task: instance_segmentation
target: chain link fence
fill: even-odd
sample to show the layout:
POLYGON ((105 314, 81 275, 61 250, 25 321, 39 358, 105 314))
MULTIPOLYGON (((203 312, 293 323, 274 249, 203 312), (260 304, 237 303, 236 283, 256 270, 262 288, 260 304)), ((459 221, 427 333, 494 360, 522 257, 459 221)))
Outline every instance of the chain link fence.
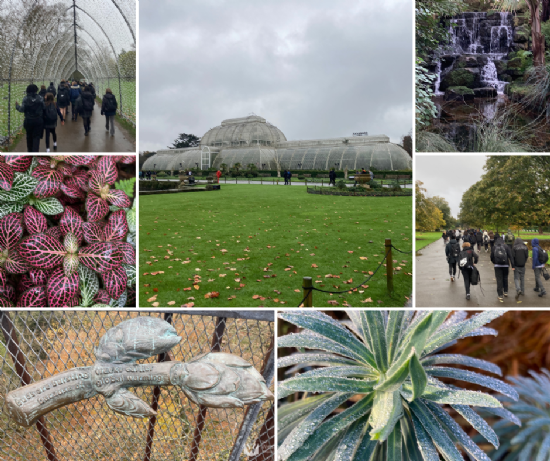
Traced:
POLYGON ((136 0, 0 0, 0 145, 8 145, 23 125, 23 114, 16 110, 15 101, 21 103, 27 86, 32 83, 48 88, 52 81, 57 92, 61 80, 84 80, 88 83, 93 83, 98 98, 102 98, 107 88, 111 89, 118 102, 118 114, 135 126, 136 120, 136 0))
POLYGON ((265 402, 238 409, 207 408, 190 403, 178 387, 148 387, 131 389, 136 395, 157 410, 157 416, 150 419, 139 419, 123 416, 110 410, 101 395, 53 411, 29 428, 20 427, 10 418, 6 409, 5 395, 26 382, 34 382, 75 367, 90 366, 95 362, 94 349, 107 330, 125 320, 145 315, 163 318, 174 326, 183 340, 164 356, 149 358, 147 362, 162 360, 187 361, 203 352, 216 351, 232 353, 246 360, 262 373, 271 389, 274 366, 274 313, 245 311, 146 312, 141 310, 137 312, 123 311, 22 311, 0 312, 2 334, 0 340, 0 460, 7 461, 47 460, 52 461, 136 460, 153 461, 189 460, 196 461, 274 461, 274 410, 272 402, 265 402))

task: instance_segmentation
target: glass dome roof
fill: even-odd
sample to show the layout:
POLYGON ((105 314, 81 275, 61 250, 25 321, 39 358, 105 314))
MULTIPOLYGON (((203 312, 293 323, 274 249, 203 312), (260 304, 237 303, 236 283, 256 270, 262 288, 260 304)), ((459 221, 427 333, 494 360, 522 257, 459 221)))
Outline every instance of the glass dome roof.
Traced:
POLYGON ((224 120, 221 125, 211 129, 205 134, 201 140, 201 146, 224 147, 239 147, 257 145, 270 146, 286 140, 284 134, 276 127, 266 122, 264 118, 255 115, 251 116, 224 120))

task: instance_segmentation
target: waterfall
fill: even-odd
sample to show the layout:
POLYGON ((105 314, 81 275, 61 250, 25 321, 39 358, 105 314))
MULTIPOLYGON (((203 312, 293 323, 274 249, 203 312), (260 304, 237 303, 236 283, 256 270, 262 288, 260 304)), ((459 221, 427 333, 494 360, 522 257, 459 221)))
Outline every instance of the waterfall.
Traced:
POLYGON ((435 74, 437 78, 434 83, 434 93, 436 96, 439 95, 443 95, 444 93, 440 91, 441 75, 441 70, 442 66, 440 60, 438 60, 436 66, 436 70, 435 74))
POLYGON ((490 53, 496 55, 506 55, 512 43, 513 37, 511 14, 504 12, 500 12, 500 25, 494 26, 491 27, 490 45, 490 53))
POLYGON ((503 94, 506 83, 498 80, 497 70, 495 64, 493 60, 489 59, 488 64, 484 66, 481 72, 481 80, 485 85, 490 86, 496 89, 498 94, 503 94))

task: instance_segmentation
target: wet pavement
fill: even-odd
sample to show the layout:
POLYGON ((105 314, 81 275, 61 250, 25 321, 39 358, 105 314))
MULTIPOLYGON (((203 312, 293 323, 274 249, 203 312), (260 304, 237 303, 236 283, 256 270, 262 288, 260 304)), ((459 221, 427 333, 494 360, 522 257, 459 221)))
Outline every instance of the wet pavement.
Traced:
POLYGON ((548 294, 541 298, 532 290, 535 286, 534 271, 530 268, 533 260, 529 259, 526 265, 525 284, 526 294, 521 296, 518 301, 514 300, 516 293, 513 276, 513 271, 511 270, 508 278, 509 296, 504 298, 504 302, 499 302, 497 296, 497 288, 493 265, 490 260, 490 253, 485 253, 483 246, 479 258, 477 266, 481 276, 481 285, 471 286, 471 298, 467 301, 462 275, 452 283, 450 280, 443 242, 441 239, 418 251, 416 255, 415 281, 416 285, 416 296, 415 303, 417 308, 431 307, 442 308, 488 308, 492 307, 505 308, 550 308, 550 283, 543 280, 548 294))
MULTIPOLYGON (((105 128, 105 117, 101 115, 101 106, 96 103, 95 109, 91 118, 91 130, 88 136, 84 136, 84 128, 81 116, 76 122, 71 120, 70 114, 68 113, 68 119, 63 127, 58 117, 58 124, 56 129, 58 146, 56 151, 53 150, 53 142, 50 134, 50 145, 51 153, 76 152, 104 152, 108 153, 115 152, 136 152, 136 143, 122 127, 115 121, 115 135, 111 136, 105 128)), ((14 152, 27 152, 26 138, 25 134, 15 147, 14 152)), ((40 152, 46 152, 45 137, 40 141, 40 152)))

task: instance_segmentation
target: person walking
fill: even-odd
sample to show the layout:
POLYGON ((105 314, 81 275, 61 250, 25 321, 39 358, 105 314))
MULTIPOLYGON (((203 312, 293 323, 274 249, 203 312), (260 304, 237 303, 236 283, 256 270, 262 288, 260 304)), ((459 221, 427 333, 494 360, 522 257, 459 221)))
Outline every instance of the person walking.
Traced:
POLYGON ((442 236, 444 243, 445 246, 447 243, 447 235, 445 231, 442 232, 442 236))
POLYGON ((46 86, 45 85, 41 85, 41 88, 38 94, 45 100, 47 92, 46 86))
POLYGON ((502 238, 499 237, 495 239, 495 243, 491 253, 491 261, 494 265, 495 276, 497 283, 497 294, 499 302, 503 302, 503 296, 508 297, 508 280, 510 265, 514 271, 514 262, 512 253, 509 246, 505 244, 502 238))
POLYGON ((56 151, 57 149, 57 134, 56 136, 57 119, 58 115, 61 120, 62 125, 64 125, 64 119, 62 114, 60 110, 54 100, 54 97, 52 93, 47 93, 46 97, 44 113, 44 124, 45 134, 46 152, 50 152, 50 133, 52 134, 53 146, 53 150, 56 151))
MULTIPOLYGON (((116 99, 116 98, 113 94, 111 89, 107 87, 106 93, 103 97, 101 111, 101 115, 105 115, 106 119, 106 124, 105 126, 108 132, 110 128, 110 135, 114 137, 115 131, 115 126, 114 121, 118 105, 116 99)), ((92 96, 95 100, 95 97, 92 93, 92 96)))
POLYGON ((460 252, 460 245, 455 238, 453 234, 448 244, 447 242, 445 252, 449 268, 450 281, 453 282, 456 275, 458 259, 460 252))
POLYGON ((489 233, 489 242, 491 253, 494 245, 495 236, 493 232, 491 230, 489 233))
POLYGON ((483 243, 486 254, 488 252, 488 248, 490 240, 489 235, 487 232, 487 230, 484 230, 483 235, 483 243))
POLYGON ((71 102, 70 99, 70 91, 67 85, 63 81, 58 88, 57 97, 57 105, 62 115, 65 121, 67 117, 67 109, 71 102))
POLYGON ((55 86, 53 82, 50 82, 50 84, 47 89, 47 92, 53 94, 54 98, 56 97, 57 93, 55 86))
POLYGON ((76 107, 77 101, 81 95, 82 93, 81 88, 76 81, 72 81, 72 85, 70 88, 70 97, 72 112, 72 121, 76 121, 78 116, 78 112, 76 107))
POLYGON ((476 234, 475 235, 477 245, 477 249, 479 253, 481 251, 481 247, 483 243, 483 235, 480 229, 478 229, 476 234))
POLYGON ((510 249, 511 250, 512 250, 514 241, 515 241, 515 238, 513 234, 509 228, 507 231, 507 233, 504 238, 504 242, 507 244, 510 249))
POLYGON ((92 94, 95 100, 96 98, 96 90, 92 82, 91 81, 89 85, 88 85, 90 89, 90 91, 92 94))
POLYGON ((516 294, 515 299, 518 300, 520 295, 525 293, 525 265, 529 257, 529 252, 528 248, 520 237, 516 238, 512 248, 512 255, 514 262, 515 267, 514 274, 514 281, 516 290, 516 294))
POLYGON ((462 248, 463 248, 458 257, 459 267, 461 271, 463 277, 466 294, 466 299, 469 300, 470 298, 470 287, 471 285, 470 280, 472 272, 472 268, 478 263, 479 257, 472 247, 468 241, 464 241, 462 248))
POLYGON ((77 100, 75 104, 76 109, 76 113, 82 116, 85 132, 85 136, 89 136, 90 126, 90 119, 92 115, 94 109, 95 101, 88 87, 85 87, 85 89, 77 100))
POLYGON ((27 152, 39 152, 40 140, 42 138, 44 125, 43 114, 45 106, 43 98, 37 94, 39 88, 34 84, 27 86, 26 95, 23 99, 21 106, 16 100, 16 110, 24 114, 24 127, 26 131, 27 147, 27 152))
POLYGON ((216 173, 217 181, 218 185, 220 181, 220 179, 221 175, 222 177, 222 172, 218 169, 216 173))
POLYGON ((532 248, 532 259, 533 257, 532 265, 535 275, 535 281, 536 285, 534 291, 539 293, 538 296, 541 297, 546 295, 546 290, 542 282, 542 273, 546 263, 548 260, 548 253, 540 247, 538 238, 533 238, 531 242, 532 248))
POLYGON ((333 186, 335 186, 336 173, 334 169, 334 168, 329 171, 329 187, 332 183, 333 186))

